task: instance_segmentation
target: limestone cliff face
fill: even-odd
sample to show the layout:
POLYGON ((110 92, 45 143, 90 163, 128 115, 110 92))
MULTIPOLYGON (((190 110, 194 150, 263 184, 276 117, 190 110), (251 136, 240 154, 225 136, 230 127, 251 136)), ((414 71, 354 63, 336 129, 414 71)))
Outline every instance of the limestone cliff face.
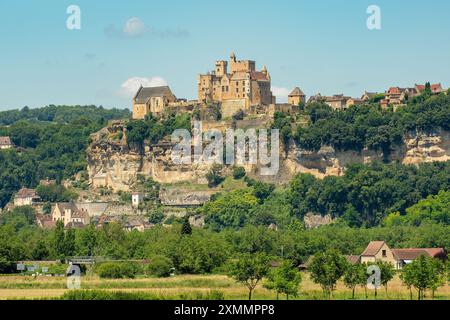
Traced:
MULTIPOLYGON (((157 145, 146 146, 143 155, 127 147, 123 130, 123 125, 116 123, 92 135, 92 142, 88 149, 88 170, 91 186, 95 188, 102 186, 110 188, 115 191, 121 190, 126 191, 132 190, 134 182, 139 174, 149 177, 160 183, 178 183, 207 184, 205 176, 209 170, 209 165, 174 165, 171 159, 171 150, 173 146, 169 143, 161 143, 157 145)), ((278 176, 262 178, 264 180, 279 183, 287 182, 297 173, 310 173, 320 178, 331 175, 342 175, 346 166, 353 163, 366 163, 383 159, 382 153, 366 150, 359 152, 349 151, 339 152, 325 145, 318 153, 300 149, 292 143, 286 157, 281 151, 280 170, 278 176)), ((390 160, 408 164, 417 164, 425 162, 442 161, 450 160, 450 132, 444 131, 439 131, 432 134, 421 134, 409 133, 405 138, 405 144, 391 153, 390 160)), ((260 178, 257 168, 246 168, 250 176, 254 178, 260 178)))
POLYGON ((119 139, 114 139, 121 132, 123 132, 123 126, 117 125, 105 128, 91 136, 92 142, 87 150, 88 172, 91 186, 95 188, 102 187, 106 187, 116 191, 131 191, 138 175, 142 175, 146 177, 151 177, 155 181, 161 183, 179 183, 186 182, 198 184, 206 184, 207 181, 205 177, 209 169, 209 165, 175 165, 171 159, 171 152, 173 145, 170 143, 160 143, 156 145, 146 146, 143 153, 140 153, 135 150, 131 149, 126 145, 125 138, 119 139))
MULTIPOLYGON (((298 148, 292 144, 287 157, 282 163, 282 165, 289 176, 296 173, 310 173, 320 178, 331 175, 339 176, 343 174, 346 166, 356 163, 369 163, 375 161, 383 161, 383 153, 366 149, 361 152, 351 151, 339 152, 328 146, 324 146, 317 152, 313 152, 298 148)), ((439 131, 432 134, 424 134, 408 133, 405 137, 405 144, 392 151, 389 158, 390 161, 398 161, 404 164, 418 164, 427 162, 446 161, 450 160, 450 132, 446 131, 439 131)))

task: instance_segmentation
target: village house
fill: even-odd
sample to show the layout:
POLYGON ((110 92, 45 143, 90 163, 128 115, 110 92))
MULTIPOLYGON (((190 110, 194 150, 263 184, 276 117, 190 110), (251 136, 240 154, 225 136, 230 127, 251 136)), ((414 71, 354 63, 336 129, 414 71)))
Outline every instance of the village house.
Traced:
POLYGON ((370 100, 377 96, 378 95, 380 94, 376 92, 371 92, 365 91, 363 95, 361 96, 361 100, 365 102, 370 100))
POLYGON ((145 194, 146 193, 138 192, 133 192, 132 195, 132 205, 134 208, 138 208, 140 204, 144 202, 145 194))
POLYGON ((116 222, 117 218, 109 215, 103 214, 101 216, 95 217, 91 220, 95 225, 97 229, 101 228, 104 226, 113 222, 116 222))
POLYGON ((90 218, 87 210, 83 208, 78 208, 75 203, 71 202, 72 203, 56 203, 52 211, 52 219, 54 222, 59 221, 63 221, 65 227, 82 227, 88 225, 90 222, 90 218))
POLYGON ((288 96, 288 103, 294 105, 306 104, 306 96, 300 88, 297 87, 293 89, 293 90, 288 96))
POLYGON ((353 265, 356 264, 360 263, 360 256, 358 255, 346 255, 345 257, 347 261, 348 262, 353 265))
POLYGON ((352 106, 364 104, 366 100, 362 99, 354 98, 348 96, 344 96, 344 94, 338 94, 331 96, 322 96, 319 92, 318 94, 310 97, 307 104, 315 103, 313 102, 320 103, 324 103, 331 107, 334 110, 345 110, 352 106))
POLYGON ((266 105, 275 104, 275 98, 271 91, 271 77, 265 65, 261 71, 257 71, 255 61, 249 60, 238 61, 234 53, 232 53, 230 59, 230 64, 226 61, 217 61, 215 65, 215 70, 206 74, 199 75, 198 84, 198 101, 206 103, 209 102, 219 102, 224 103, 228 101, 246 109, 255 105, 266 105))
POLYGON ((330 97, 325 97, 325 103, 330 106, 333 110, 346 110, 347 108, 347 102, 352 98, 342 95, 344 94, 337 94, 339 95, 334 95, 330 97))
POLYGON ((124 225, 123 229, 128 232, 135 231, 143 232, 153 226, 154 225, 147 222, 136 219, 128 219, 124 225))
POLYGON ((408 88, 392 87, 387 90, 385 94, 385 99, 381 100, 379 104, 383 107, 386 107, 390 105, 397 106, 404 104, 405 104, 408 99, 413 97, 417 95, 417 92, 415 88, 408 88))
POLYGON ((40 199, 35 190, 34 189, 22 188, 16 194, 14 198, 14 205, 19 207, 22 206, 31 206, 40 200, 40 199))
POLYGON ((389 262, 398 270, 402 269, 405 265, 410 263, 417 258, 422 255, 444 260, 446 259, 446 251, 442 248, 420 248, 398 249, 392 249, 383 241, 372 241, 360 256, 359 261, 361 263, 367 263, 379 261, 389 262))
POLYGON ((325 101, 326 97, 323 96, 319 93, 315 94, 317 95, 310 96, 310 97, 307 102, 307 104, 316 103, 321 103, 325 101))
MULTIPOLYGON (((409 99, 413 98, 422 94, 426 87, 426 85, 417 84, 412 88, 408 88, 392 87, 388 89, 385 93, 385 98, 380 101, 380 105, 384 108, 388 107, 390 105, 397 107, 406 103, 409 99)), ((446 91, 439 82, 438 84, 431 84, 430 87, 432 94, 438 94, 446 92, 446 91)), ((369 100, 373 94, 366 92, 361 99, 364 100, 369 100)))
POLYGON ((9 149, 13 147, 13 145, 10 139, 10 137, 5 136, 1 136, 0 139, 0 150, 5 149, 9 149))
POLYGON ((353 106, 360 105, 364 104, 365 102, 364 100, 356 98, 350 98, 347 100, 346 107, 347 108, 349 108, 353 106))
POLYGON ((133 99, 132 112, 132 119, 145 119, 146 116, 150 114, 158 114, 162 113, 169 104, 177 101, 177 99, 168 86, 152 87, 147 87, 145 88, 141 86, 133 99))
MULTIPOLYGON (((446 91, 445 90, 440 83, 436 84, 431 84, 430 87, 432 93, 435 94, 439 94, 446 91)), ((415 85, 416 94, 418 95, 422 94, 426 87, 426 85, 422 85, 416 84, 415 85)))
POLYGON ((39 227, 43 229, 52 229, 54 228, 56 224, 53 220, 51 215, 37 215, 36 218, 36 223, 38 226, 39 227))

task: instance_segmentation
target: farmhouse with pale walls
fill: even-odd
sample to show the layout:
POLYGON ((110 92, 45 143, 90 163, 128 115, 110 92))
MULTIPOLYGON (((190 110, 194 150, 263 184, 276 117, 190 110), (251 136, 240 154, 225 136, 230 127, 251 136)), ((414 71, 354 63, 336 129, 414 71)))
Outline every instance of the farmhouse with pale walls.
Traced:
POLYGON ((398 270, 402 269, 405 265, 410 263, 421 255, 443 260, 447 258, 446 251, 442 248, 418 248, 396 249, 392 249, 383 241, 371 241, 364 251, 355 262, 364 263, 371 263, 379 261, 388 262, 390 263, 398 270))
POLYGON ((14 206, 20 207, 21 206, 31 206, 36 203, 40 199, 35 190, 26 188, 21 188, 17 193, 14 198, 14 206))

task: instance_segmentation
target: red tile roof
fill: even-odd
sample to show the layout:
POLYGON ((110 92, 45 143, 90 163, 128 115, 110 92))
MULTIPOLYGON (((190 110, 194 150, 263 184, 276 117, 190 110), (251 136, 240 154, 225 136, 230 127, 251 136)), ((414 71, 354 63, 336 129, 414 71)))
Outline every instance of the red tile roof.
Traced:
POLYGON ((377 254, 381 248, 385 243, 384 241, 371 241, 367 247, 361 255, 362 256, 373 256, 377 254))
MULTIPOLYGON (((431 91, 434 93, 442 92, 443 90, 443 89, 440 83, 438 84, 432 84, 431 87, 431 91)), ((416 83, 416 88, 419 92, 423 92, 421 91, 425 90, 425 85, 417 85, 416 83)))
POLYGON ((407 249, 392 249, 393 254, 400 260, 413 260, 423 255, 435 258, 445 256, 445 252, 444 249, 440 248, 409 248, 407 249))
POLYGON ((23 188, 19 190, 16 195, 16 198, 29 198, 29 197, 33 198, 37 198, 36 190, 32 189, 23 188))
POLYGON ((45 229, 50 229, 54 228, 56 224, 55 221, 53 221, 51 216, 47 215, 39 215, 36 217, 37 223, 40 227, 41 227, 45 229))
POLYGON ((444 249, 442 248, 426 248, 425 250, 427 251, 430 256, 435 257, 445 256, 446 254, 444 249))
POLYGON ((267 74, 263 72, 255 71, 253 72, 251 72, 251 78, 252 80, 263 81, 267 81, 268 79, 267 74))
POLYGON ((399 87, 391 87, 390 89, 389 87, 388 94, 401 94, 401 91, 399 87))
POLYGON ((360 258, 360 256, 358 255, 349 255, 345 256, 345 257, 349 263, 353 264, 357 264, 359 262, 360 258))

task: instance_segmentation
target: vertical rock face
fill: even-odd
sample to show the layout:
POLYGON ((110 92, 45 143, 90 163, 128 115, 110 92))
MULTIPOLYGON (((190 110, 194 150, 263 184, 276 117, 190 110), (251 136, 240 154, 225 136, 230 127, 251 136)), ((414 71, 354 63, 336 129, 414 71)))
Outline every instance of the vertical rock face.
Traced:
POLYGON ((328 215, 322 216, 319 214, 316 215, 312 213, 309 213, 305 215, 304 220, 305 227, 308 229, 314 229, 324 225, 328 225, 333 223, 334 221, 331 216, 332 215, 328 215))
POLYGON ((415 135, 411 134, 406 137, 406 152, 402 162, 405 164, 417 164, 425 162, 441 161, 441 162, 450 160, 450 132, 446 131, 442 131, 427 135, 415 135))
MULTIPOLYGON (((147 145, 142 154, 129 148, 125 142, 124 123, 116 123, 92 135, 92 142, 87 151, 88 171, 92 188, 106 187, 116 191, 128 191, 132 189, 138 175, 152 178, 157 182, 165 184, 181 183, 206 184, 207 182, 205 177, 210 168, 208 164, 177 165, 172 162, 171 153, 173 147, 172 143, 161 143, 154 145, 147 145)), ((285 153, 280 150, 280 171, 276 176, 268 177, 262 177, 257 174, 258 168, 249 166, 245 168, 251 177, 278 183, 288 182, 296 173, 310 173, 320 178, 332 175, 338 176, 343 174, 346 166, 355 163, 366 163, 383 160, 383 153, 369 150, 339 152, 328 146, 324 146, 317 152, 309 151, 299 148, 292 143, 285 158, 285 153)), ((392 151, 389 161, 397 161, 406 164, 419 164, 424 162, 443 161, 450 160, 450 131, 439 131, 432 134, 421 134, 409 133, 405 138, 405 144, 392 151)))
POLYGON ((132 189, 138 175, 142 175, 146 177, 150 177, 155 181, 161 183, 179 183, 186 182, 206 185, 207 181, 205 177, 210 167, 206 164, 179 165, 172 162, 171 156, 173 145, 167 142, 163 142, 155 145, 146 145, 142 154, 128 147, 123 139, 119 141, 114 139, 119 133, 123 133, 124 128, 116 123, 113 127, 105 128, 98 132, 92 135, 92 142, 87 151, 88 172, 91 185, 94 188, 104 187, 112 189, 114 191, 128 191, 132 189))
MULTIPOLYGON (((354 151, 346 151, 342 152, 334 150, 334 148, 327 146, 322 147, 318 152, 314 152, 291 146, 287 159, 283 160, 283 165, 290 174, 301 173, 310 173, 320 178, 331 175, 335 175, 339 176, 343 174, 346 166, 356 163, 362 163, 366 164, 375 161, 383 161, 383 152, 365 149, 360 152, 354 151)), ((408 133, 405 137, 403 146, 395 148, 391 153, 389 157, 389 161, 398 161, 404 164, 418 164, 428 162, 442 162, 450 160, 450 132, 446 131, 439 131, 429 134, 424 134, 408 133)))

